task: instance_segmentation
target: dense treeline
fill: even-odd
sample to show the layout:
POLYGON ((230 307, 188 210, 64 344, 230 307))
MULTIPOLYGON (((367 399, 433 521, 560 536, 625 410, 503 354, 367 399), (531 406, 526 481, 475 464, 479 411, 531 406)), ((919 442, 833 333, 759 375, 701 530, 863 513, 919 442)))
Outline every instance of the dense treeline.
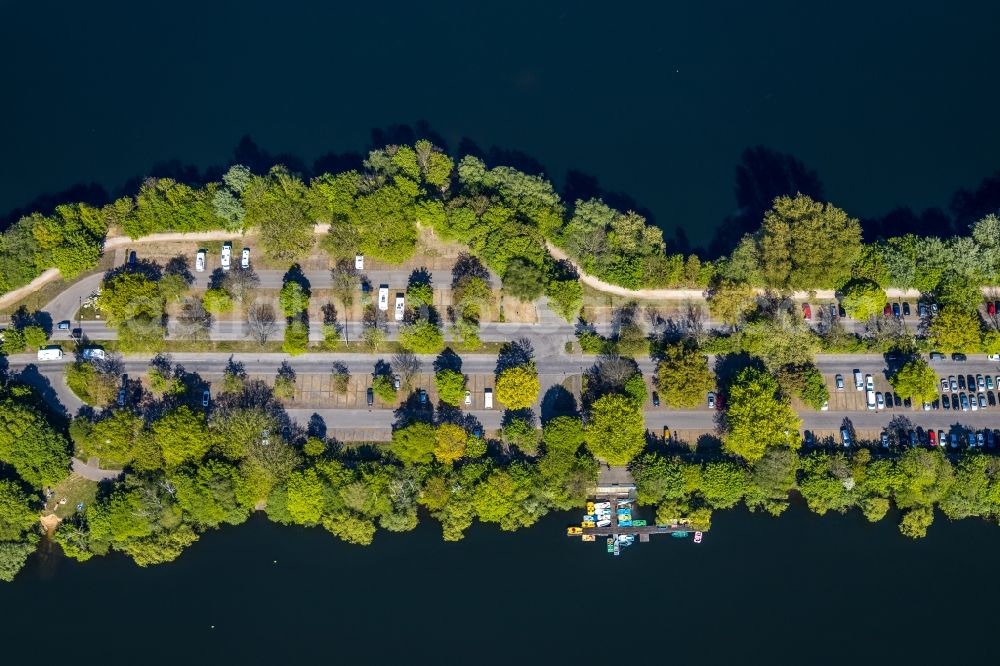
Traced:
POLYGON ((588 273, 628 288, 686 286, 722 288, 738 285, 786 290, 839 289, 860 314, 871 313, 878 292, 889 285, 933 294, 943 304, 967 305, 979 301, 978 286, 997 282, 1000 269, 1000 220, 993 214, 974 224, 969 235, 946 239, 908 235, 864 245, 859 222, 831 204, 817 202, 804 195, 776 198, 757 233, 746 235, 730 255, 714 261, 669 252, 659 231, 634 211, 620 212, 597 200, 563 202, 549 180, 504 166, 490 168, 477 157, 466 156, 457 163, 426 140, 412 146, 391 146, 371 152, 360 170, 322 174, 307 181, 278 165, 265 174, 253 174, 244 166, 233 166, 221 180, 197 188, 166 178, 148 178, 134 197, 125 197, 100 209, 83 204, 62 205, 49 215, 36 213, 23 218, 0 237, 0 291, 21 286, 46 268, 57 267, 69 278, 97 263, 103 238, 110 228, 135 238, 162 231, 251 230, 259 234, 265 253, 277 260, 293 263, 311 249, 315 222, 332 225, 322 244, 336 260, 358 252, 391 262, 405 261, 416 249, 416 224, 429 225, 444 236, 468 244, 487 266, 503 277, 516 296, 529 301, 547 289, 565 314, 575 315, 574 274, 552 260, 545 247, 546 240, 566 250, 588 273))

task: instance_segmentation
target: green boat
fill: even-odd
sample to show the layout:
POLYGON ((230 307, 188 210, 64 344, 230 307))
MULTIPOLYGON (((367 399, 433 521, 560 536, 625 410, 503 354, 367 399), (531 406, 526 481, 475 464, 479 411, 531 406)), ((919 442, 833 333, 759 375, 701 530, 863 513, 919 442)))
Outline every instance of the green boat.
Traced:
POLYGON ((672 538, 673 537, 680 538, 684 538, 688 537, 689 533, 685 531, 680 531, 671 533, 672 538))
POLYGON ((647 525, 647 521, 642 519, 637 519, 639 520, 633 520, 632 522, 632 526, 635 527, 646 527, 647 525))

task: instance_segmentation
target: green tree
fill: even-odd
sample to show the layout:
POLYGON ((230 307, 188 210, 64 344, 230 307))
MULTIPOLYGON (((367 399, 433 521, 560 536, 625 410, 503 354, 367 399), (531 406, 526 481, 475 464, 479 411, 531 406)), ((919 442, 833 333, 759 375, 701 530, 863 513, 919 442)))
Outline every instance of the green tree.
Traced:
POLYGON ((228 292, 220 288, 213 288, 207 290, 204 295, 202 301, 205 310, 213 314, 219 314, 231 311, 233 307, 233 302, 228 292))
POLYGON ((826 386, 824 378, 815 364, 809 363, 801 366, 785 366, 778 371, 777 376, 779 385, 785 394, 797 396, 807 405, 818 411, 829 399, 829 391, 826 386))
POLYGON ((445 368, 439 371, 435 375, 435 383, 439 399, 446 404, 458 407, 464 399, 464 395, 466 383, 466 378, 462 373, 455 370, 445 368))
POLYGON ((54 485, 68 476, 70 467, 69 444, 65 437, 53 428, 35 408, 6 398, 0 404, 0 461, 9 464, 22 479, 31 486, 37 488, 54 485))
POLYGON ((597 399, 591 406, 585 434, 587 447, 594 456, 602 459, 610 465, 626 465, 641 452, 645 444, 645 425, 642 412, 630 398, 616 394, 607 394, 597 399))
POLYGON ((523 302, 531 302, 541 296, 544 288, 544 277, 542 269, 538 266, 520 257, 515 257, 507 263, 506 270, 503 275, 503 288, 506 293, 523 302))
POLYGON ((895 392, 903 399, 911 399, 917 402, 931 402, 937 398, 937 374, 925 360, 917 358, 909 361, 897 370, 890 380, 895 392))
POLYGON ((709 291, 708 303, 711 316, 729 326, 734 327, 738 326, 748 314, 756 308, 757 297, 752 285, 723 280, 709 291))
POLYGON ((463 427, 455 424, 447 423, 438 426, 435 435, 434 457, 442 464, 450 465, 462 457, 465 451, 468 435, 463 427))
POLYGON ((26 345, 28 348, 37 350, 43 348, 48 341, 48 336, 45 331, 41 326, 33 325, 23 327, 22 332, 26 345))
POLYGON ((323 507, 323 484, 315 468, 305 468, 307 469, 292 472, 286 481, 287 505, 288 514, 295 523, 305 525, 313 525, 321 522, 323 507))
POLYGON ((127 320, 144 317, 155 320, 162 316, 164 309, 164 300, 157 284, 140 273, 122 272, 103 282, 101 292, 97 300, 97 306, 103 313, 109 327, 114 327, 127 320))
POLYGON ((38 523, 37 512, 32 510, 30 499, 15 482, 7 480, 0 480, 0 542, 21 541, 38 523))
POLYGON ((693 408, 705 403, 707 392, 714 389, 715 381, 708 366, 707 358, 702 354, 689 342, 681 342, 665 346, 657 371, 656 380, 660 395, 669 408, 693 408))
POLYGON ((307 352, 309 341, 309 331, 308 326, 304 320, 298 317, 293 317, 287 324, 284 333, 284 339, 282 347, 282 351, 293 356, 307 352))
POLYGON ((308 309, 310 293, 300 282, 293 280, 289 280, 284 283, 279 294, 279 300, 280 306, 285 316, 291 318, 299 315, 308 309))
POLYGON ((956 306, 946 306, 941 308, 937 316, 933 318, 928 328, 928 337, 934 348, 944 353, 959 352, 971 352, 978 349, 980 342, 980 323, 978 317, 975 313, 956 306))
POLYGON ((730 387, 723 442, 726 450, 752 463, 760 459, 769 446, 786 446, 797 448, 799 444, 799 431, 801 423, 786 398, 779 397, 777 381, 769 374, 751 366, 739 372, 730 387))
POLYGON ((866 279, 854 279, 842 288, 841 303, 849 317, 864 320, 881 315, 887 300, 884 290, 874 281, 866 279))
POLYGON ((416 354, 434 354, 440 352, 444 347, 444 339, 440 328, 425 318, 400 328, 398 340, 401 347, 416 354))
POLYGON ((152 438, 162 453, 164 461, 168 468, 174 468, 186 463, 197 461, 204 457, 211 447, 212 442, 202 413, 196 413, 187 407, 182 405, 167 412, 152 424, 151 429, 152 438))
POLYGON ((540 384, 535 364, 531 363, 527 365, 517 366, 505 369, 496 378, 496 398, 509 409, 514 410, 523 409, 532 407, 537 400, 540 389, 540 384))
POLYGON ((403 462, 407 464, 429 464, 433 460, 437 444, 436 431, 432 425, 422 422, 415 422, 407 426, 393 431, 391 448, 394 454, 403 462))
POLYGON ((385 404, 390 405, 395 403, 396 399, 396 390, 392 379, 389 375, 381 374, 374 378, 372 387, 375 395, 385 404))
POLYGON ((308 189, 299 177, 290 173, 284 166, 274 166, 266 176, 252 178, 242 194, 242 201, 246 209, 245 226, 257 229, 266 256, 280 263, 290 263, 306 256, 312 247, 314 240, 314 224, 309 214, 308 189))
POLYGON ((784 196, 776 198, 771 209, 767 212, 759 235, 761 270, 768 285, 779 288, 806 289, 829 288, 839 286, 847 279, 855 262, 861 254, 861 228, 859 222, 834 206, 813 201, 810 197, 800 194, 793 197, 784 196))
POLYGON ((418 282, 408 285, 406 292, 406 297, 410 307, 417 309, 424 307, 429 307, 433 305, 433 288, 429 283, 423 282, 418 282))

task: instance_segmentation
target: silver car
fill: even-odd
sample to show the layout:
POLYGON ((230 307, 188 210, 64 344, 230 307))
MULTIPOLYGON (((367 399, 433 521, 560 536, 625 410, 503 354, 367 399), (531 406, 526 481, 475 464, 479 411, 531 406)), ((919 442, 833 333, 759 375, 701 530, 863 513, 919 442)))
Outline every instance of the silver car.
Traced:
POLYGON ((953 393, 958 391, 958 385, 955 376, 949 376, 948 380, 950 385, 950 389, 953 393))

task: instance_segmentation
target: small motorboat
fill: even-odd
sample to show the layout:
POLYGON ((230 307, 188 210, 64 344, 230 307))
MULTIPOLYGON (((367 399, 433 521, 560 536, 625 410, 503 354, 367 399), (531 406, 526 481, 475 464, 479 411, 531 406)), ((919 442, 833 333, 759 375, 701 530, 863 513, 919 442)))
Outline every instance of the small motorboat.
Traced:
POLYGON ((701 531, 696 531, 694 535, 693 541, 697 544, 702 542, 703 534, 701 531))

